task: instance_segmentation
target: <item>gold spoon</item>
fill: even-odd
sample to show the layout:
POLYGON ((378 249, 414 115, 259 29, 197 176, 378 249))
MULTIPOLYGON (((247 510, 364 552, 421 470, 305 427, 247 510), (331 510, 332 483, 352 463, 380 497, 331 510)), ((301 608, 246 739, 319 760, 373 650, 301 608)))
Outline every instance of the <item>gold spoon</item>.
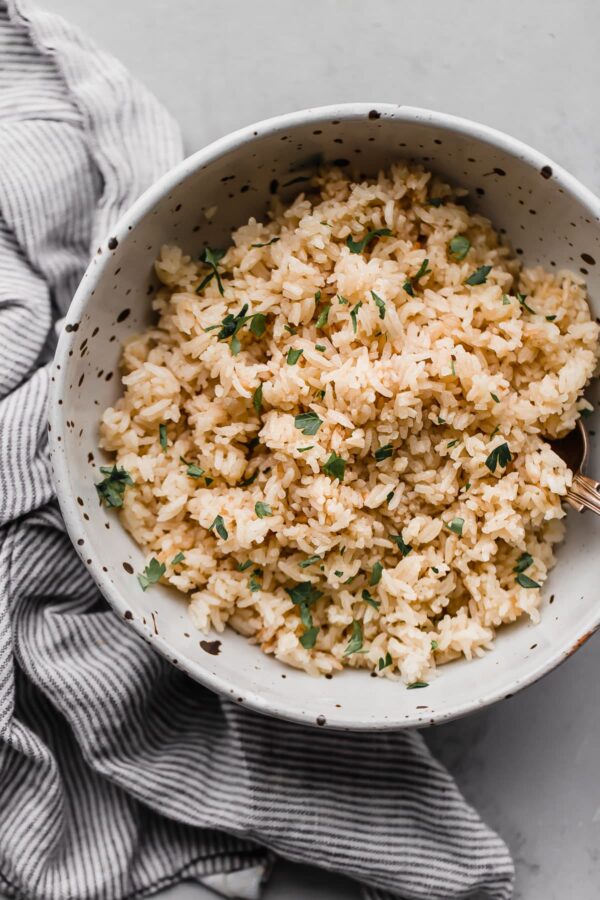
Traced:
POLYGON ((578 420, 576 428, 562 438, 548 441, 552 448, 563 460, 574 473, 573 482, 567 493, 567 500, 572 507, 581 512, 585 509, 589 509, 600 516, 600 482, 593 480, 584 474, 588 459, 589 451, 589 439, 587 431, 581 420, 578 420))

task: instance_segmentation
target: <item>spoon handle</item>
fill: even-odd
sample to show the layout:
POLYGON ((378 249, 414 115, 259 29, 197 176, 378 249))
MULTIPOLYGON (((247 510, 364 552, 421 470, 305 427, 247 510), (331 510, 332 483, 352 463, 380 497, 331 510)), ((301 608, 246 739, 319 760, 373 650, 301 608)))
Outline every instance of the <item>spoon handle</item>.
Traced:
POLYGON ((600 516, 600 482, 594 480, 578 472, 575 475, 571 487, 567 493, 567 499, 571 506, 580 512, 585 509, 589 509, 600 516))

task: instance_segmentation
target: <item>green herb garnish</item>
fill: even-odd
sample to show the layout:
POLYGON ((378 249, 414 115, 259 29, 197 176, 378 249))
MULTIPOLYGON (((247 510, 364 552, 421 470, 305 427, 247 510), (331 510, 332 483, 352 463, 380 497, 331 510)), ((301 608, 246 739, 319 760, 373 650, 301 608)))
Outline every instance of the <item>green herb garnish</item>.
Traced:
POLYGON ((391 236, 392 232, 387 228, 370 230, 360 241, 354 241, 351 236, 348 236, 346 240, 346 244, 351 253, 357 254, 363 252, 371 241, 378 237, 391 236))
POLYGON ((212 523, 208 528, 209 531, 215 530, 218 535, 224 540, 227 540, 228 536, 228 533, 225 526, 224 521, 221 515, 217 515, 212 523))
POLYGON ((255 502, 255 511, 256 515, 260 518, 269 517, 273 515, 271 506, 261 501, 255 502))
POLYGON ((341 305, 349 305, 349 301, 344 297, 340 294, 337 295, 338 299, 338 303, 341 305))
POLYGON ((269 246, 279 241, 281 237, 273 237, 272 239, 267 242, 261 243, 255 243, 250 245, 251 248, 260 248, 269 246))
POLYGON ((287 355, 286 360, 287 364, 291 366, 296 364, 303 353, 303 349, 298 349, 290 348, 287 355))
POLYGON ((459 444, 459 439, 455 439, 450 441, 447 443, 447 448, 450 449, 459 444))
POLYGON ((445 198, 439 197, 435 198, 433 198, 426 202, 425 206, 429 206, 433 207, 438 208, 444 203, 445 198))
POLYGON ((188 462, 184 457, 180 456, 180 462, 187 467, 186 474, 190 477, 195 478, 199 478, 204 474, 204 470, 200 467, 195 464, 188 462))
POLYGON ((549 315, 545 317, 547 321, 552 322, 558 317, 555 315, 549 315))
POLYGON ((352 321, 353 331, 355 335, 357 332, 357 318, 359 310, 363 304, 361 300, 351 309, 350 316, 352 321))
POLYGON ((313 555, 303 560, 299 563, 299 567, 304 569, 316 563, 321 561, 322 557, 318 555, 313 555))
POLYGON ((379 317, 381 320, 385 319, 386 307, 385 303, 375 292, 371 290, 370 292, 373 299, 378 309, 379 313, 379 317))
POLYGON ((506 305, 510 305, 510 298, 505 292, 502 296, 502 304, 506 306, 506 305))
POLYGON ((294 416, 294 426, 306 436, 314 436, 318 431, 323 422, 318 415, 312 411, 311 411, 294 416))
POLYGON ((495 393, 491 392, 490 391, 490 395, 495 402, 499 404, 500 400, 498 396, 495 393))
POLYGON ((407 685, 407 689, 415 689, 426 688, 428 685, 428 683, 421 681, 416 681, 407 685))
POLYGON ((493 266, 487 266, 485 265, 480 267, 467 278, 465 282, 466 285, 474 286, 478 285, 485 284, 488 276, 493 266))
POLYGON ((434 651, 438 649, 438 642, 435 640, 431 640, 431 650, 434 651))
POLYGON ((318 600, 324 593, 313 586, 312 582, 308 581, 296 584, 293 588, 285 588, 294 605, 303 606, 310 606, 318 600))
POLYGON ((374 565, 371 574, 370 580, 369 582, 370 586, 376 586, 381 580, 382 573, 384 568, 381 562, 377 561, 374 565))
POLYGON ((533 557, 527 552, 525 552, 520 555, 514 568, 513 567, 513 572, 518 573, 522 573, 533 564, 533 557))
POLYGON ((485 461, 485 464, 492 473, 494 473, 498 465, 504 469, 513 458, 507 443, 505 442, 493 449, 485 461))
POLYGON ((525 574, 521 572, 516 577, 516 582, 522 587, 527 589, 531 589, 540 588, 540 584, 535 581, 525 574))
POLYGON ((354 620, 352 624, 352 636, 343 654, 344 658, 361 650, 363 645, 363 630, 361 622, 354 620))
POLYGON ((237 567, 237 571, 242 572, 246 571, 247 569, 253 565, 253 564, 252 560, 248 560, 243 563, 238 563, 237 567))
POLYGON ((186 555, 182 552, 178 552, 175 557, 171 560, 171 566, 175 566, 184 561, 186 555))
POLYGON ((296 451, 302 453, 314 448, 315 445, 308 445, 310 446, 302 447, 298 447, 296 451))
POLYGON ((407 279, 403 286, 404 291, 412 297, 414 297, 414 284, 425 275, 432 271, 428 267, 429 259, 425 258, 421 264, 416 274, 411 278, 407 279))
POLYGON ((464 519, 460 517, 455 517, 451 522, 447 523, 448 529, 459 536, 462 536, 462 534, 464 523, 464 519))
POLYGON ((375 451, 374 455, 376 462, 380 462, 386 459, 392 457, 394 450, 391 444, 387 444, 380 447, 375 451))
POLYGON ((300 642, 303 647, 308 650, 313 648, 316 642, 316 639, 320 630, 318 626, 311 625, 313 626, 308 627, 305 632, 299 639, 300 642))
POLYGON ((378 661, 378 670, 380 671, 392 665, 392 659, 391 655, 388 650, 385 655, 385 657, 380 657, 378 661))
POLYGON ((209 247, 205 247, 201 255, 201 261, 210 267, 211 271, 201 282, 196 291, 198 295, 215 277, 217 282, 219 292, 223 297, 224 291, 219 271, 218 270, 218 264, 225 254, 227 250, 219 249, 212 249, 209 247))
POLYGON ((403 557, 405 557, 412 551, 412 547, 404 542, 402 534, 396 535, 389 535, 389 537, 398 547, 403 557))
POLYGON ((257 578, 255 574, 252 574, 249 579, 248 585, 251 592, 255 592, 261 589, 261 583, 257 578))
POLYGON ((382 602, 375 600, 368 590, 363 589, 361 596, 362 596, 363 601, 376 610, 378 610, 382 602))
POLYGON ((104 506, 111 508, 119 508, 123 506, 123 498, 126 487, 134 483, 129 473, 123 468, 113 465, 112 467, 100 466, 100 472, 107 477, 95 485, 99 497, 104 506))
POLYGON ((449 248, 450 254, 455 260, 460 261, 464 260, 471 246, 469 239, 463 235, 456 235, 449 243, 449 248))
POLYGON ((327 323, 330 310, 331 310, 331 304, 327 304, 321 311, 316 322, 316 328, 323 329, 327 323))
POLYGON ((138 574, 138 581, 143 591, 145 591, 152 584, 159 582, 161 577, 165 574, 166 570, 165 564, 161 563, 154 556, 145 568, 142 573, 138 574))
POLYGON ((347 463, 344 459, 340 457, 333 451, 322 467, 323 471, 332 477, 342 482, 344 478, 345 470, 347 463))
POLYGON ((526 301, 526 296, 521 293, 517 292, 516 296, 521 306, 529 312, 533 314, 537 314, 536 311, 529 306, 526 301))
POLYGON ((167 425, 163 423, 159 425, 159 440, 161 448, 166 452, 168 446, 167 429, 167 425))
POLYGON ((262 313, 256 313, 250 317, 250 330, 253 335, 258 338, 262 337, 264 335, 266 328, 266 316, 262 313))
POLYGON ((326 347, 325 345, 317 344, 315 344, 315 349, 320 352, 325 352, 327 348, 326 347))

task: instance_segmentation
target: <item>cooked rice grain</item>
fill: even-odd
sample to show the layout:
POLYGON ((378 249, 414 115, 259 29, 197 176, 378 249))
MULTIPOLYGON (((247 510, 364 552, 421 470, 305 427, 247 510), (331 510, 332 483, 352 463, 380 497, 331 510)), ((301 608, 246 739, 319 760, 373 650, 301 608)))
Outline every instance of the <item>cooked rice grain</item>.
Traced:
POLYGON ((568 271, 523 270, 486 219, 469 213, 455 192, 418 166, 400 163, 373 181, 353 183, 337 169, 327 170, 288 209, 278 205, 266 225, 252 219, 232 235, 232 245, 219 263, 225 295, 214 277, 198 295, 195 290, 211 270, 174 247, 163 247, 155 268, 162 285, 154 301, 158 324, 126 344, 123 357, 123 397, 102 416, 102 444, 136 482, 125 493, 122 521, 138 543, 167 566, 165 580, 189 595, 191 617, 200 630, 234 628, 282 661, 316 675, 356 666, 411 682, 430 679, 437 665, 463 655, 469 659, 491 648, 496 628, 525 614, 539 620, 540 590, 518 585, 514 568, 524 552, 533 557, 524 574, 541 585, 554 562, 553 546, 563 538, 562 505, 572 474, 542 437, 570 431, 587 402, 581 396, 597 365, 599 328, 590 316, 583 280, 568 271), (241 349, 218 337, 222 321, 245 306, 266 316, 266 333, 258 337, 247 322, 236 334, 241 349), (322 594, 304 605, 293 602, 286 589, 308 582, 322 594), (302 434, 294 417, 312 411, 323 421, 316 434, 302 434), (351 253, 346 238, 358 241, 375 229, 390 229, 391 236, 375 236, 362 252, 351 253), (513 458, 492 473, 485 459, 506 443, 513 458), (457 234, 467 236, 471 246, 462 262, 453 257, 448 244, 457 234), (347 463, 341 482, 323 468, 333 453, 347 463), (480 266, 492 266, 485 283, 468 287, 465 282, 480 266), (300 642, 312 622, 318 630, 313 649, 300 642), (360 652, 346 652, 355 631, 364 636, 360 652), (208 477, 189 477, 184 459, 202 468, 208 477), (161 449, 159 424, 167 425, 168 448, 161 449), (221 515, 228 538, 209 527, 221 515), (252 398, 262 384, 262 407, 258 416, 252 398), (267 504, 272 514, 258 517, 255 504, 267 504), (303 350, 295 364, 289 364, 289 350, 303 350), (182 551, 185 561, 173 567, 171 560, 182 551), (428 205, 432 196, 445 198, 440 206, 428 205), (413 278, 427 258, 427 274, 413 278))

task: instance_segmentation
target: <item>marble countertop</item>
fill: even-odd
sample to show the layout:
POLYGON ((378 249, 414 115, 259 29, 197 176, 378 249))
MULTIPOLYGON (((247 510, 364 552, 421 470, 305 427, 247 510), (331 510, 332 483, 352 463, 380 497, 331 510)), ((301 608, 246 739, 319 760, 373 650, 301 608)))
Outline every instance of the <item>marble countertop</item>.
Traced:
MULTIPOLYGON (((545 152, 574 173, 591 189, 600 193, 600 122, 594 118, 600 71, 597 36, 600 32, 600 4, 595 0, 508 0, 501 4, 430 0, 426 3, 386 0, 367 5, 363 0, 310 0, 302 5, 280 0, 223 0, 213 4, 197 0, 125 0, 39 0, 83 27, 92 38, 116 55, 161 99, 181 124, 189 152, 234 129, 270 115, 316 105, 353 100, 405 103, 467 116, 509 132, 545 152)), ((600 894, 600 689, 600 636, 596 636, 555 672, 521 694, 466 719, 427 731, 426 740, 455 776, 467 797, 509 843, 517 863, 517 900, 595 900, 600 894)), ((278 867, 265 893, 265 900, 351 900, 360 896, 356 885, 310 868, 283 864, 278 867)), ((204 900, 215 895, 190 884, 160 895, 166 900, 204 900)))

